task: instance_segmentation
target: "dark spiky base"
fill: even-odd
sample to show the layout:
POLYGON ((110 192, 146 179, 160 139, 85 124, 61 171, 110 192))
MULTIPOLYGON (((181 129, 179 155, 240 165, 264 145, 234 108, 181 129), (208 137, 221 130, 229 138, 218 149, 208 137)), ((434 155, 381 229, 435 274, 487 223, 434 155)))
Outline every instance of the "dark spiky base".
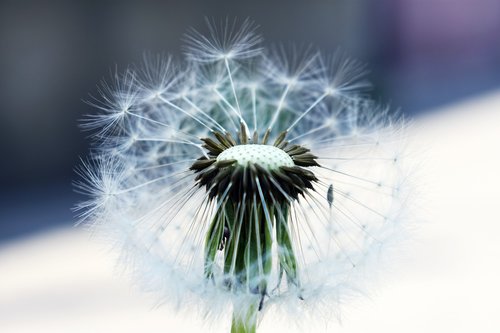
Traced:
MULTIPOLYGON (((225 150, 238 145, 229 133, 223 134, 215 131, 215 139, 207 138, 202 139, 204 143, 203 147, 208 150, 208 157, 204 156, 193 163, 190 169, 197 173, 196 181, 199 187, 205 186, 210 198, 222 197, 226 191, 228 196, 234 201, 241 200, 243 193, 247 193, 247 198, 251 198, 253 193, 257 193, 261 189, 266 201, 274 200, 282 203, 288 201, 297 200, 299 195, 303 195, 305 191, 313 189, 313 183, 318 180, 313 173, 303 167, 318 166, 315 156, 311 154, 307 148, 293 144, 289 144, 286 140, 286 132, 282 132, 272 145, 282 150, 290 156, 295 166, 282 166, 273 170, 267 169, 255 163, 249 163, 245 166, 239 165, 236 160, 217 160, 218 156, 225 150)), ((261 143, 256 132, 253 136, 252 144, 267 144, 269 130, 265 132, 261 143)), ((250 144, 246 135, 239 134, 240 145, 250 144)), ((243 127, 239 133, 246 133, 243 127)))

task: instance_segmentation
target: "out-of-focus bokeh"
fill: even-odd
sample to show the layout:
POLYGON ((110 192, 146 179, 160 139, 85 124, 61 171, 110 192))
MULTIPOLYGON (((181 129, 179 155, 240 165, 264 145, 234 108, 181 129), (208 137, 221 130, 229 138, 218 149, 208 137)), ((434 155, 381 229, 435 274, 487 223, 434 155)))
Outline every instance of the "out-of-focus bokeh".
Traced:
MULTIPOLYGON (((95 110, 83 102, 92 94, 96 94, 96 85, 113 71, 139 61, 145 51, 164 52, 181 57, 182 36, 190 26, 205 32, 205 19, 250 18, 255 21, 268 44, 283 43, 310 44, 327 53, 333 52, 340 47, 345 53, 366 63, 374 86, 373 96, 394 106, 410 117, 423 118, 430 129, 421 130, 417 135, 430 135, 418 149, 431 151, 429 158, 445 160, 434 171, 447 177, 425 178, 442 186, 423 211, 435 209, 432 217, 445 224, 432 225, 434 244, 445 244, 445 254, 434 258, 436 265, 450 265, 453 276, 439 275, 442 280, 433 280, 432 273, 441 269, 418 264, 409 271, 420 276, 439 297, 453 299, 460 290, 464 304, 485 301, 472 291, 476 282, 481 293, 499 293, 486 288, 493 276, 500 276, 499 270, 481 272, 482 276, 462 274, 465 267, 478 270, 494 264, 485 260, 498 254, 498 227, 491 229, 493 202, 487 200, 500 195, 492 184, 499 183, 491 165, 498 165, 498 150, 491 140, 499 140, 500 122, 498 97, 483 97, 500 95, 500 0, 386 0, 236 1, 232 0, 136 1, 0 1, 0 272, 0 285, 14 285, 16 281, 32 287, 40 295, 0 287, 0 333, 3 313, 18 314, 21 323, 25 312, 33 314, 34 325, 23 325, 26 332, 64 332, 63 326, 77 333, 79 320, 94 320, 98 312, 81 319, 79 309, 87 309, 98 299, 122 299, 124 292, 111 282, 107 268, 111 263, 91 262, 99 256, 90 250, 80 235, 67 230, 75 223, 71 208, 81 198, 73 192, 71 182, 76 178, 73 168, 88 153, 89 141, 78 127, 78 120, 95 110), (56 325, 61 330, 38 327, 37 314, 41 306, 47 311, 39 315, 49 318, 62 309, 70 309, 69 316, 56 325), (464 243, 463 254, 469 265, 461 267, 459 261, 450 263, 453 241, 464 243), (37 266, 38 260, 49 264, 53 258, 66 266, 37 266), (68 296, 73 284, 89 288, 73 295, 68 296), (60 255, 66 246, 74 257, 60 255), (104 285, 109 287, 107 297, 99 292, 104 285), (34 257, 41 247, 49 251, 34 257), (475 261, 470 256, 474 253, 483 260, 475 261), (466 230, 475 223, 480 229, 466 230), (67 306, 66 301, 84 302, 67 306), (42 304, 53 304, 53 309, 45 308, 42 304), (30 303, 31 296, 41 304, 30 303), (467 253, 467 246, 477 249, 467 253), (431 145, 439 140, 438 149, 431 145), (457 229, 449 229, 454 221, 457 229), (439 200, 448 199, 442 206, 439 200), (449 240, 443 243, 437 237, 449 240)), ((460 312, 459 306, 440 313, 437 307, 447 303, 440 299, 427 302, 417 293, 406 296, 414 297, 423 314, 449 317, 433 318, 440 323, 452 322, 458 325, 466 317, 454 318, 454 311, 460 312)), ((120 308, 107 316, 114 316, 117 323, 128 313, 134 313, 146 322, 150 319, 144 308, 125 307, 139 300, 126 298, 120 308)), ((478 325, 488 332, 489 317, 492 304, 487 303, 483 316, 477 318, 478 325)), ((393 297, 379 312, 398 308, 398 289, 388 291, 393 297)), ((114 332, 113 327, 83 325, 81 332, 114 332)), ((120 331, 153 331, 162 325, 141 326, 139 319, 137 328, 124 326, 120 331)), ((447 330, 447 326, 427 326, 421 322, 415 327, 421 331, 436 332, 447 330)), ((369 317, 365 327, 349 326, 345 332, 361 332, 377 319, 369 317)), ((412 280, 401 288, 416 288, 420 280, 412 280)), ((122 301, 103 305, 102 312, 108 311, 122 301)), ((443 248, 436 247, 425 254, 432 257, 443 248)), ((401 331, 397 319, 391 328, 401 331)), ((14 324, 16 318, 11 317, 4 320, 14 324)), ((367 313, 373 313, 373 308, 365 307, 367 313)), ((11 333, 21 326, 11 326, 11 333)), ((464 322, 463 327, 474 330, 464 322)))
POLYGON ((96 91, 96 84, 116 67, 124 68, 131 63, 139 61, 144 51, 165 52, 180 55, 183 34, 190 27, 205 30, 204 17, 221 20, 227 17, 251 18, 259 25, 267 43, 292 42, 302 45, 312 44, 325 52, 332 52, 340 47, 348 54, 367 63, 371 73, 369 77, 374 84, 374 96, 412 115, 430 108, 500 87, 500 44, 497 39, 500 28, 500 2, 493 0, 475 0, 291 1, 42 1, 4 1, 0 3, 0 157, 0 241, 21 236, 61 223, 71 223, 72 215, 70 208, 78 199, 71 189, 71 180, 75 178, 73 168, 79 157, 87 154, 89 142, 77 126, 83 114, 96 112, 82 101, 96 91))

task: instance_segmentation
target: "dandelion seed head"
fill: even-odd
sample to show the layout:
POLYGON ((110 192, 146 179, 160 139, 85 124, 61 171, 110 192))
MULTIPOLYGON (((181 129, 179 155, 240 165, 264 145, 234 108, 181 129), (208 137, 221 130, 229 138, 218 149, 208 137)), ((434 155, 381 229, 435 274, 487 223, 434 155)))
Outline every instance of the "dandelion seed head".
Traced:
POLYGON ((122 263, 145 290, 156 293, 161 301, 182 308, 189 304, 199 304, 204 314, 217 316, 231 305, 257 303, 261 312, 285 311, 289 314, 322 314, 333 310, 361 288, 358 280, 383 247, 401 231, 409 195, 404 159, 404 123, 389 110, 366 97, 365 67, 339 53, 327 58, 310 48, 276 47, 268 51, 260 46, 261 39, 249 20, 240 25, 227 21, 221 26, 210 24, 209 37, 193 31, 188 34, 185 62, 177 65, 170 56, 148 54, 140 65, 128 68, 124 74, 113 73, 111 82, 99 86, 100 98, 90 102, 100 112, 87 117, 82 127, 93 131, 96 146, 90 163, 83 163, 79 173, 83 179, 75 185, 90 198, 78 206, 82 221, 110 240, 123 255, 122 263))

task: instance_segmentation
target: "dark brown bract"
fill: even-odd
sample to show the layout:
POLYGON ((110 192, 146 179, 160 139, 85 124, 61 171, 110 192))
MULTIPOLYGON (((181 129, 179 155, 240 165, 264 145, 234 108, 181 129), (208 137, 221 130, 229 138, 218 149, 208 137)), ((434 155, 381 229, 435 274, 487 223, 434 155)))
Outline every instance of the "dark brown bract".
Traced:
POLYGON ((308 149, 300 145, 290 144, 286 139, 287 132, 280 133, 272 145, 287 153, 293 161, 294 166, 281 166, 275 169, 268 169, 257 163, 250 162, 246 165, 240 165, 236 159, 217 160, 217 157, 225 150, 238 145, 258 144, 266 145, 269 138, 270 130, 266 131, 259 142, 258 132, 254 134, 251 140, 247 137, 245 128, 242 126, 238 136, 238 142, 228 133, 214 132, 215 138, 202 138, 204 148, 208 151, 207 156, 202 156, 189 167, 197 173, 195 180, 199 187, 205 187, 211 200, 227 194, 231 200, 236 201, 242 200, 244 193, 249 200, 254 194, 263 196, 266 201, 271 200, 280 203, 287 201, 297 200, 298 196, 309 190, 314 190, 313 184, 318 180, 314 174, 305 167, 319 166, 314 155, 308 149))

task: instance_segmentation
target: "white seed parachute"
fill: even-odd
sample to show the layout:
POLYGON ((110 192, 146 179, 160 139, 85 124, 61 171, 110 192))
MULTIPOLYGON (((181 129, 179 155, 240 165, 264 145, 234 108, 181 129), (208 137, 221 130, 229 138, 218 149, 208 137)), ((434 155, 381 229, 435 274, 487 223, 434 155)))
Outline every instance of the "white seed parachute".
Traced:
MULTIPOLYGON (((113 75, 111 82, 100 85, 99 96, 90 102, 100 112, 88 116, 82 127, 92 131, 95 145, 90 161, 82 164, 77 188, 89 195, 89 199, 79 205, 81 222, 109 240, 123 255, 123 263, 146 290, 156 293, 161 301, 179 306, 197 304, 207 313, 218 315, 230 306, 244 302, 258 294, 261 311, 286 309, 294 314, 332 310, 356 289, 356 276, 401 229, 408 193, 403 151, 404 125, 400 119, 368 98, 363 66, 338 54, 326 57, 317 52, 279 46, 269 49, 261 47, 261 39, 251 22, 245 21, 239 28, 227 23, 221 26, 211 25, 210 36, 205 36, 193 30, 187 36, 186 58, 178 64, 169 56, 146 55, 142 64, 113 75), (272 176, 267 187, 259 183, 254 194, 240 182, 236 192, 234 182, 228 182, 211 196, 209 192, 224 180, 205 177, 210 186, 199 186, 196 170, 191 169, 196 161, 209 161, 214 153, 213 142, 225 149, 231 146, 262 143, 289 149, 299 149, 302 157, 293 160, 315 178, 312 188, 306 190, 299 177, 289 177, 278 184, 272 176), (243 220, 243 199, 251 210, 266 204, 269 209, 258 215, 269 228, 268 258, 256 251, 256 256, 270 263, 264 274, 246 274, 265 280, 265 287, 237 288, 227 279, 229 271, 224 251, 234 239, 228 227, 220 224, 217 243, 206 240, 214 219, 232 192, 242 194, 233 203, 243 220), (287 239, 283 240, 276 229, 280 213, 268 213, 279 195, 287 202, 287 239), (211 252, 209 274, 207 274, 207 251, 211 252), (288 261, 293 250, 293 265, 288 261), (308 163, 312 155, 316 165, 308 163)), ((228 153, 249 163, 254 161, 238 148, 228 153)), ((273 161, 269 165, 278 168, 284 163, 273 161)))

